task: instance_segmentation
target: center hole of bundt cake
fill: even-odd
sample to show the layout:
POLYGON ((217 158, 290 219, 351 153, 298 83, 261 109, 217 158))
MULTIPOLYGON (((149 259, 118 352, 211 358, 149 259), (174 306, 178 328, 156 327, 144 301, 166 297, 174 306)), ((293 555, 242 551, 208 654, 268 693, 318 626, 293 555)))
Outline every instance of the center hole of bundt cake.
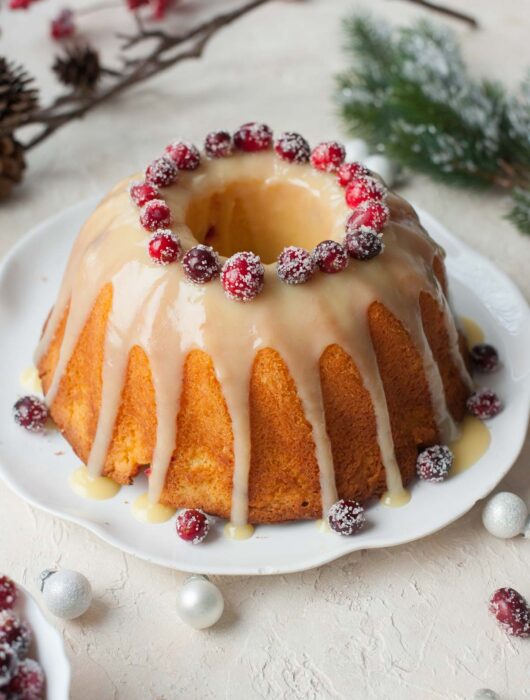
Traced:
POLYGON ((264 263, 273 263, 284 247, 293 245, 311 249, 321 241, 331 236, 332 220, 329 212, 317 194, 307 187, 289 182, 270 182, 255 180, 243 180, 228 184, 223 188, 204 195, 195 195, 191 200, 186 213, 186 223, 198 241, 214 247, 220 254, 228 257, 239 251, 251 251, 259 255, 264 263))

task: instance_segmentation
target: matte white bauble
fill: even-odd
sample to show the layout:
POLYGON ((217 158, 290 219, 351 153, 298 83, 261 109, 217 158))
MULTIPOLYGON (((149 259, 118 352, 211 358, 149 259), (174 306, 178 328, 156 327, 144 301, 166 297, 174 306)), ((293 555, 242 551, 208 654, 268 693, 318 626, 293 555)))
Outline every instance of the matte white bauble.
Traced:
POLYGON ((498 695, 495 691, 488 689, 478 689, 475 693, 472 700, 500 700, 498 695))
POLYGON ((91 605, 92 599, 92 592, 90 583, 84 575, 76 571, 64 569, 58 571, 46 570, 40 574, 40 586, 44 601, 49 611, 54 615, 63 619, 74 619, 85 613, 91 605))
POLYGON ((185 581, 177 596, 177 610, 182 621, 196 629, 204 629, 212 626, 219 620, 223 613, 224 607, 224 599, 219 589, 206 576, 194 575, 185 581))
POLYGON ((383 154, 375 154, 367 157, 364 161, 364 165, 369 169, 380 175, 381 177, 388 186, 392 186, 395 182, 399 169, 396 163, 383 154))
POLYGON ((522 533, 524 529, 528 516, 528 509, 524 501, 518 495, 508 492, 499 492, 489 499, 483 509, 482 516, 484 527, 493 535, 500 538, 512 538, 522 533))
POLYGON ((346 157, 346 162, 358 161, 364 163, 366 158, 368 158, 369 154, 369 148, 366 142, 362 139, 356 138, 358 139, 353 139, 345 143, 346 157))

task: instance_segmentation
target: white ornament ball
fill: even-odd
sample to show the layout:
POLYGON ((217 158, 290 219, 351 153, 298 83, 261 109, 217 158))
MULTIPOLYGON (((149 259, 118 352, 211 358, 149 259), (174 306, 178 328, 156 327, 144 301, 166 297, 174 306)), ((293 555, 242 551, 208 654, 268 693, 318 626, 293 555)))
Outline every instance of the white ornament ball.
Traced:
POLYGON ((478 689, 475 693, 472 700, 500 700, 499 695, 495 691, 488 689, 478 689))
POLYGON ((530 517, 529 517, 526 522, 525 526, 524 527, 524 531, 523 533, 526 538, 530 538, 530 517))
POLYGON ((375 154, 369 156, 363 161, 365 166, 369 169, 380 175, 387 185, 391 186, 395 183, 399 169, 396 163, 383 154, 375 154))
POLYGON ((524 501, 518 495, 508 492, 500 492, 489 499, 483 509, 482 516, 484 527, 493 535, 500 538, 512 538, 522 533, 528 517, 528 509, 524 501))
POLYGON ((57 571, 46 570, 40 574, 40 586, 44 601, 49 611, 54 615, 63 619, 74 619, 85 613, 91 605, 92 599, 91 585, 86 577, 77 571, 65 569, 57 571))
POLYGON ((368 158, 369 154, 369 148, 366 142, 362 139, 356 138, 358 139, 353 139, 345 143, 346 157, 346 161, 350 162, 354 161, 358 161, 364 163, 366 158, 368 158))
POLYGON ((185 581, 177 596, 177 610, 182 621, 196 629, 204 629, 212 626, 221 618, 224 608, 224 599, 219 589, 205 576, 195 575, 185 581))

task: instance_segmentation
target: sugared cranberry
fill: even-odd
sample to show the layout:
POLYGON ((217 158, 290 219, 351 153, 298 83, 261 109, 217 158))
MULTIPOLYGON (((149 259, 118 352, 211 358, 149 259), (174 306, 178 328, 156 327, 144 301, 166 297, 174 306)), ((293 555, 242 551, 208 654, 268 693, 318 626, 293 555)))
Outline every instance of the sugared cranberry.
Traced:
POLYGON ((159 265, 166 265, 177 261, 181 254, 182 250, 179 238, 168 229, 160 229, 149 239, 148 246, 148 251, 149 255, 154 262, 159 265))
POLYGON ((143 207, 140 214, 140 221, 143 227, 149 231, 154 231, 162 227, 168 226, 171 222, 171 212, 167 204, 161 199, 154 199, 147 202, 143 207))
POLYGON ((371 173, 366 167, 359 162, 347 162, 349 163, 344 163, 337 169, 337 178, 338 182, 342 187, 346 187, 353 179, 362 176, 367 176, 371 173))
POLYGON ((323 272, 331 274, 340 272, 346 268, 349 261, 347 252, 344 246, 337 242, 332 240, 325 240, 318 244, 313 251, 313 257, 317 266, 323 272))
POLYGON ((48 416, 48 409, 45 403, 39 398, 35 396, 26 396, 21 398, 14 404, 13 411, 15 422, 27 430, 33 432, 43 432, 48 416))
POLYGON ((181 142, 176 142, 167 146, 165 150, 168 155, 173 161, 179 170, 192 171, 198 168, 200 164, 200 154, 197 148, 192 144, 181 142))
POLYGON ((277 264, 277 274, 281 281, 293 285, 305 283, 313 276, 315 269, 315 262, 311 253, 302 247, 290 246, 283 249, 278 257, 277 264))
POLYGON ((30 628, 25 622, 20 620, 17 614, 11 610, 5 610, 0 613, 0 644, 4 643, 9 645, 15 652, 18 658, 22 659, 26 657, 28 651, 32 636, 30 628))
POLYGON ((187 279, 196 284, 203 284, 210 281, 219 275, 220 269, 220 263, 219 256, 212 247, 200 244, 186 252, 182 261, 182 265, 187 279))
POLYGON ((346 224, 346 231, 348 232, 356 230, 362 227, 367 227, 372 229, 379 233, 381 232, 388 221, 389 217, 389 212, 388 208, 383 202, 377 201, 367 201, 360 205, 349 217, 346 224))
POLYGON ((44 696, 44 691, 45 679, 43 671, 39 663, 32 659, 26 659, 20 662, 15 674, 8 686, 4 689, 7 693, 7 697, 16 700, 41 700, 44 696))
POLYGON ((126 0, 126 3, 129 10, 134 11, 135 11, 141 7, 146 5, 149 4, 149 0, 126 0))
POLYGON ((382 184, 374 178, 367 176, 364 176, 353 179, 347 186, 345 192, 346 203, 350 208, 354 209, 365 202, 370 201, 380 201, 385 198, 386 190, 382 184))
POLYGON ((213 158, 229 157, 232 153, 233 147, 231 134, 226 131, 213 131, 206 136, 204 145, 205 151, 208 157, 213 158))
POLYGON ((472 347, 470 353, 471 360, 475 369, 482 373, 491 373, 498 369, 499 363, 499 357, 495 348, 488 344, 477 344, 472 347))
POLYGON ((274 147, 276 153, 285 161, 299 163, 307 163, 310 158, 311 152, 309 144, 300 134, 292 132, 284 132, 276 141, 274 147))
POLYGON ((384 247, 381 234, 378 233, 373 229, 363 226, 347 233, 344 239, 344 244, 350 256, 355 259, 360 260, 368 260, 375 257, 381 253, 384 247))
POLYGON ((254 122, 250 122, 241 126, 234 134, 234 144, 237 149, 247 152, 255 152, 267 150, 271 147, 273 138, 272 130, 265 124, 254 122))
POLYGON ((419 477, 423 480, 433 482, 440 482, 446 479, 453 464, 454 457, 449 447, 442 445, 435 445, 427 448, 418 455, 416 465, 416 469, 419 477))
POLYGON ((165 187, 170 185, 176 181, 178 177, 178 171, 176 166, 172 159, 166 156, 161 156, 153 161, 146 169, 145 174, 146 181, 158 187, 165 187))
POLYGON ((517 591, 512 588, 505 587, 495 591, 491 597, 489 603, 489 610, 495 617, 499 623, 509 635, 520 637, 530 637, 530 610, 524 598, 517 591))
POLYGON ((206 514, 200 510, 196 509, 188 509, 181 512, 177 515, 176 527, 178 536, 183 540, 197 544, 201 543, 208 534, 210 525, 209 520, 206 514))
POLYGON ((495 392, 489 389, 480 389, 475 392, 468 398, 466 406, 469 413, 481 420, 486 420, 492 418, 501 412, 503 407, 501 401, 495 392))
POLYGON ((1 688, 9 683, 15 674, 18 664, 18 659, 14 650, 6 643, 0 643, 0 688, 1 688))
POLYGON ((12 609, 17 599, 17 589, 15 584, 8 576, 0 576, 0 611, 3 610, 12 609))
POLYGON ((56 18, 51 21, 50 30, 51 37, 55 40, 59 41, 71 37, 75 34, 76 29, 73 12, 69 9, 64 9, 59 12, 56 18))
POLYGON ((328 521, 331 528, 340 535, 349 536, 354 534, 362 529, 366 522, 364 509, 357 501, 353 500, 341 499, 332 505, 328 512, 328 521))
POLYGON ((149 201, 159 198, 159 192, 154 186, 146 182, 136 182, 131 184, 129 191, 130 197, 137 206, 142 207, 149 201))
POLYGON ((245 301, 249 301, 256 297, 262 290, 264 282, 264 268, 259 257, 251 252, 239 252, 229 258, 224 264, 221 273, 221 281, 227 297, 233 300, 245 301))
POLYGON ((313 167, 319 170, 331 173, 336 171, 344 161, 345 157, 345 150, 343 145, 337 142, 332 141, 318 144, 313 150, 311 154, 311 163, 313 167))

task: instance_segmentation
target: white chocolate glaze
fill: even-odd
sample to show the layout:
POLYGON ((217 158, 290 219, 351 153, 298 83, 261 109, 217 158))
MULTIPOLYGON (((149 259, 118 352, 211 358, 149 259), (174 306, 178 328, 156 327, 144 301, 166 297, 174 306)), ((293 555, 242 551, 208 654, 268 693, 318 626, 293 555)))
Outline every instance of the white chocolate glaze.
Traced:
POLYGON ((20 384, 24 389, 32 394, 41 395, 43 394, 43 389, 41 380, 37 368, 33 365, 23 370, 20 375, 20 384))
MULTIPOLYGON (((102 287, 110 282, 114 290, 105 343, 102 397, 97 429, 88 462, 89 473, 94 478, 103 472, 123 389, 129 354, 135 345, 143 349, 149 360, 156 400, 157 431, 149 484, 149 502, 158 502, 175 447, 183 367, 186 356, 195 347, 210 355, 233 424, 234 462, 231 525, 239 529, 247 524, 250 453, 249 383, 255 355, 262 348, 276 349, 288 367, 312 431, 320 474, 323 514, 337 498, 330 440, 327 433, 319 373, 319 360, 327 346, 337 343, 353 358, 372 400, 389 498, 397 502, 404 491, 396 458, 385 395, 369 330, 367 309, 378 300, 401 321, 422 357, 437 423, 444 440, 456 439, 457 431, 447 408, 441 377, 422 327, 419 300, 422 291, 434 296, 443 310, 454 359, 466 381, 470 382, 458 346, 458 334, 442 290, 432 270, 433 258, 444 254, 425 232, 410 206, 392 193, 388 199, 392 217, 384 231, 385 251, 370 262, 352 262, 342 273, 334 275, 317 274, 307 285, 289 286, 279 281, 273 264, 266 264, 264 291, 250 303, 228 301, 218 280, 200 287, 186 283, 181 265, 154 266, 146 251, 148 236, 139 223, 139 212, 127 194, 131 178, 115 187, 84 226, 74 246, 58 298, 37 351, 37 360, 44 355, 67 309, 68 315, 59 359, 46 400, 52 404, 74 348, 102 287)), ((269 153, 207 161, 194 173, 182 174, 177 184, 161 191, 172 212, 173 228, 186 250, 204 240, 212 207, 228 229, 239 205, 238 192, 252 192, 257 222, 269 216, 292 226, 292 240, 281 240, 286 232, 260 240, 258 231, 247 225, 253 248, 266 262, 274 259, 283 246, 294 243, 311 248, 324 238, 342 240, 349 211, 335 177, 302 165, 288 164, 269 153), (300 211, 289 209, 289 201, 304 202, 312 214, 305 230, 301 229, 300 211), (193 219, 194 234, 186 223, 193 219), (232 192, 223 201, 222 192, 232 192)))
POLYGON ((95 500, 105 500, 114 497, 120 490, 120 485, 110 478, 99 476, 95 478, 91 477, 86 467, 83 465, 70 474, 69 482, 73 491, 84 498, 95 500))
POLYGON ((153 524, 159 524, 169 520, 176 514, 176 509, 157 503, 152 503, 147 492, 136 498, 132 505, 132 512, 135 518, 141 522, 153 524))

